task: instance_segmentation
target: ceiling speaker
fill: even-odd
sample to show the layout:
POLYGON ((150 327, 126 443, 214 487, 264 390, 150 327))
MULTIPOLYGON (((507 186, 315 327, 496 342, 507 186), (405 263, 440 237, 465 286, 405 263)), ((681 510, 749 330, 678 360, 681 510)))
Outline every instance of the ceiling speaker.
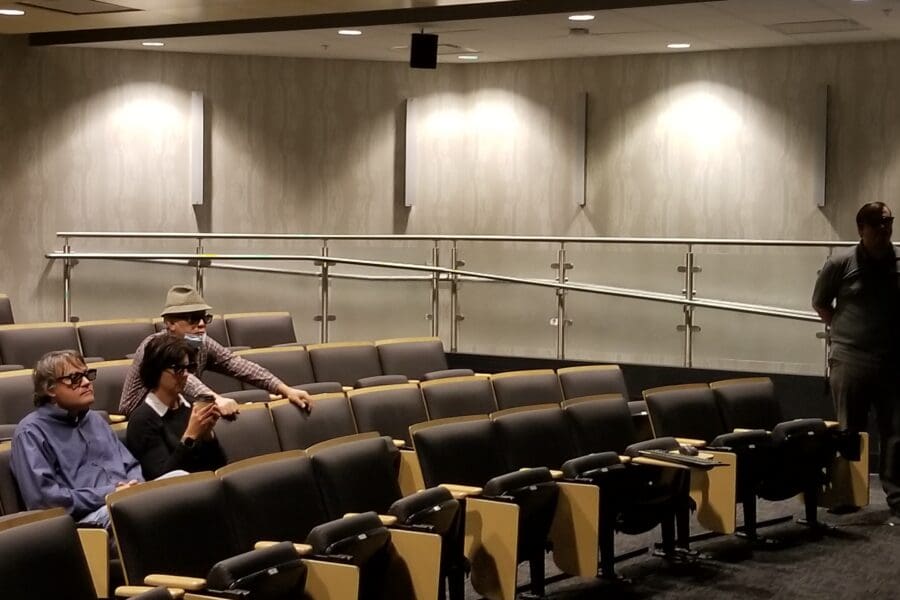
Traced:
POLYGON ((410 53, 410 67, 422 69, 437 69, 438 34, 416 33, 411 34, 410 53))

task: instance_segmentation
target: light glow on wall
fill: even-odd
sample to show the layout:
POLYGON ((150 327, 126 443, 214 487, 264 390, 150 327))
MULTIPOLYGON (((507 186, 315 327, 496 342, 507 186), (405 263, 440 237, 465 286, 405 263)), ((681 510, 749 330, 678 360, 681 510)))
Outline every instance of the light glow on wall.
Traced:
POLYGON ((159 133, 166 132, 176 129, 183 129, 185 125, 184 107, 180 110, 175 105, 160 98, 152 96, 159 94, 147 93, 133 96, 115 108, 111 116, 112 122, 116 128, 124 132, 129 132, 139 135, 150 135, 155 138, 159 133))
POLYGON ((712 151, 718 148, 723 142, 737 133, 741 127, 741 116, 723 99, 723 95, 702 88, 689 90, 679 89, 673 90, 676 99, 660 113, 658 120, 659 125, 673 135, 673 140, 679 140, 691 145, 696 151, 712 151))

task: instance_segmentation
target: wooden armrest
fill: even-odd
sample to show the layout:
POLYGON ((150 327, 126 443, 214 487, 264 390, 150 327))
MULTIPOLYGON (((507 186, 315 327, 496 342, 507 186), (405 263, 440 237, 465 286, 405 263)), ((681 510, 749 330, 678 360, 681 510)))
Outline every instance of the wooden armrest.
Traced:
POLYGON ((837 421, 833 421, 825 420, 824 422, 826 426, 830 429, 839 429, 841 424, 837 421))
POLYGON ((551 475, 554 480, 558 480, 563 478, 563 471, 559 470, 550 469, 550 471, 551 475))
POLYGON ((704 447, 708 444, 706 441, 698 439, 675 437, 676 441, 680 444, 686 445, 690 445, 699 448, 704 447))
MULTIPOLYGON (((146 586, 118 586, 115 591, 115 596, 121 598, 129 598, 147 592, 152 591, 156 587, 146 586)), ((177 600, 184 596, 185 590, 180 588, 167 588, 170 595, 177 600)))
POLYGON ((487 377, 490 378, 491 376, 491 374, 487 373, 475 373, 475 376, 483 377, 487 377))
POLYGON ((482 487, 469 486, 457 484, 440 484, 440 486, 450 491, 454 498, 458 500, 463 499, 469 496, 475 496, 480 495, 483 491, 482 487))
POLYGON ((158 574, 149 574, 144 579, 145 585, 154 586, 161 586, 169 588, 179 588, 185 590, 192 591, 203 590, 206 586, 206 580, 202 578, 187 577, 174 575, 158 574))
POLYGON ((417 384, 419 384, 421 380, 417 379, 408 379, 408 383, 417 384))
POLYGON ((272 401, 276 401, 284 398, 279 394, 274 394, 270 393, 269 396, 269 400, 272 401))
POLYGON ((619 459, 621 463, 626 464, 630 463, 632 461, 632 457, 629 456, 619 455, 619 459))
POLYGON ((112 424, 125 422, 126 418, 124 415, 118 414, 108 414, 108 421, 112 424))
MULTIPOLYGON (((382 524, 389 527, 395 525, 398 521, 397 517, 390 515, 379 515, 378 516, 382 524)), ((359 515, 361 513, 345 513, 344 518, 355 516, 359 515)))
POLYGON ((393 443, 395 447, 400 448, 404 447, 407 445, 405 441, 397 439, 392 439, 393 443))
MULTIPOLYGON (((308 544, 298 543, 293 544, 295 550, 299 555, 303 556, 311 554, 313 550, 312 546, 308 544)), ((274 541, 259 541, 254 544, 254 549, 261 549, 273 546, 279 543, 274 541)))
POLYGON ((631 463, 634 464, 663 467, 690 470, 689 467, 676 463, 664 461, 642 456, 632 458, 631 463))
POLYGON ((354 388, 351 386, 342 386, 342 391, 345 392, 352 391, 354 388))

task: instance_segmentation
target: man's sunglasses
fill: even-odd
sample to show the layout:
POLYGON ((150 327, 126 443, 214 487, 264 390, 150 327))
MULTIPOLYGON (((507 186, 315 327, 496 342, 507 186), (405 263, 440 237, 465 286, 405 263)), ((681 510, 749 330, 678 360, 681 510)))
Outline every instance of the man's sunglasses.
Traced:
POLYGON ((82 372, 75 372, 56 378, 56 382, 61 382, 72 387, 76 387, 80 385, 84 378, 91 382, 97 378, 97 369, 88 369, 82 372))
POLYGON ((171 370, 175 375, 180 375, 186 372, 192 374, 196 373, 198 366, 197 362, 192 362, 185 364, 175 364, 167 366, 166 368, 171 370))
POLYGON ((199 312, 197 313, 188 313, 175 315, 175 319, 185 321, 191 325, 197 325, 202 321, 203 323, 208 324, 213 320, 213 314, 199 312))

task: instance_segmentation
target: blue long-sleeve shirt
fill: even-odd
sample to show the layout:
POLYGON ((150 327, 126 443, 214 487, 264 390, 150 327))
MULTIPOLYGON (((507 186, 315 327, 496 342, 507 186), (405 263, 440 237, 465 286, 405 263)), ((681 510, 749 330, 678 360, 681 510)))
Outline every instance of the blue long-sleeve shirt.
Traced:
POLYGON ((27 509, 62 507, 77 520, 104 505, 106 495, 115 490, 117 484, 132 480, 143 481, 140 464, 120 441, 102 416, 90 410, 79 416, 72 416, 65 410, 53 404, 46 404, 39 407, 23 419, 16 428, 12 444, 11 467, 27 509))

